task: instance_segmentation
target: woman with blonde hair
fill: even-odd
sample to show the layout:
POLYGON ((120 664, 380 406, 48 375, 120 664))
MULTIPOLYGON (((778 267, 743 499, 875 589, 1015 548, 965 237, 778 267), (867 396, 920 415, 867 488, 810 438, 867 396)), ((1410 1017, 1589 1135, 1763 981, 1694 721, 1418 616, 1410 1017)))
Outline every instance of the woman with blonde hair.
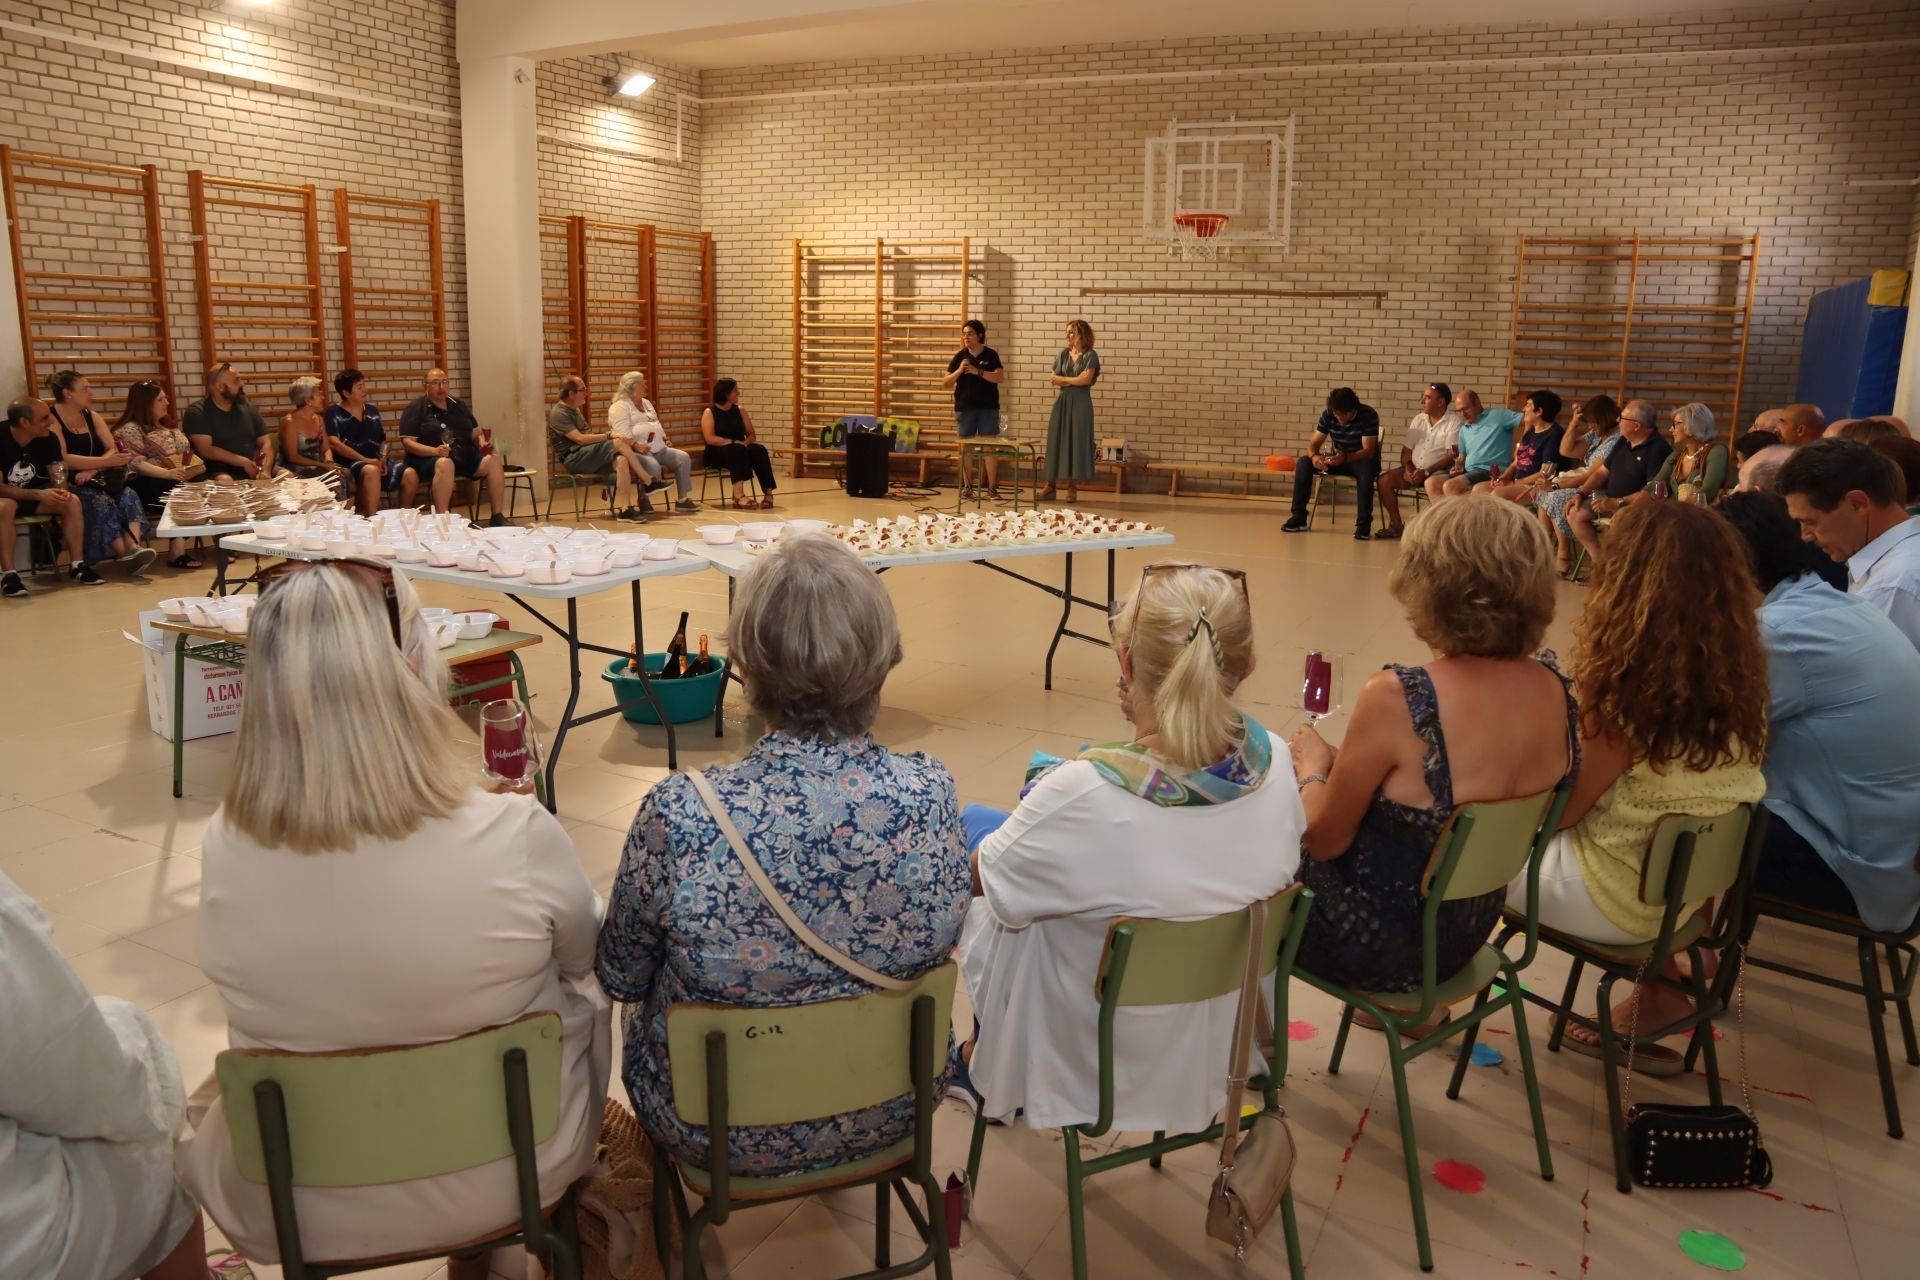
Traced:
MULTIPOLYGON (((263 584, 250 627, 247 689, 230 783, 204 838, 198 931, 198 961, 221 995, 232 1047, 318 1053, 444 1041, 541 1011, 560 1014, 563 1030, 558 1126, 537 1151, 542 1204, 553 1204, 592 1164, 611 1061, 608 1004, 591 975, 600 908, 565 830, 529 796, 482 792, 458 722, 445 705, 446 672, 407 581, 376 562, 291 563, 263 584)), ((365 1188, 300 1187, 294 1191, 304 1250, 310 1258, 355 1259, 468 1245, 518 1225, 520 1213, 511 1158, 461 1172, 365 1188)), ((243 1178, 234 1163, 223 1102, 211 1078, 192 1098, 178 1159, 185 1183, 234 1244, 251 1260, 276 1261, 278 1252, 266 1187, 243 1178)), ((456 1280, 488 1274, 485 1255, 455 1259, 447 1273, 456 1280)))
MULTIPOLYGON (((1129 740, 1086 748, 1067 761, 1037 756, 1018 807, 1009 815, 973 806, 963 816, 975 844, 976 903, 960 951, 979 1027, 969 1059, 973 1088, 991 1117, 1007 1117, 1022 1108, 1035 1128, 1091 1123, 1098 1115, 1097 1004, 1090 999, 1107 929, 1119 915, 1195 921, 1245 908, 1280 891, 1295 879, 1303 820, 1288 752, 1234 700, 1254 664, 1254 642, 1245 573, 1202 565, 1158 564, 1146 567, 1137 589, 1112 620, 1121 710, 1133 729, 1129 740)), ((1224 1101, 1223 1053, 1231 1038, 1238 992, 1202 1004, 1123 1009, 1114 1023, 1117 1128, 1190 1132, 1207 1126, 1224 1101)))
MULTIPOLYGON (((1609 555, 1599 564, 1579 627, 1574 660, 1583 764, 1557 835, 1543 856, 1539 885, 1541 924, 1599 945, 1633 945, 1658 936, 1662 910, 1640 901, 1639 886, 1647 844, 1656 824, 1667 814, 1713 817, 1761 800, 1766 788, 1761 766, 1768 737, 1769 677, 1757 612, 1760 602, 1745 544, 1728 520, 1693 503, 1641 502, 1624 509, 1612 526, 1609 555)), ((1660 982, 1643 984, 1641 1023, 1666 1026, 1685 1014, 1684 994, 1660 982)), ((1660 1046, 1645 1046, 1637 1065, 1655 1075, 1680 1070, 1680 1055, 1660 1046)), ((1563 1043, 1583 1054, 1601 1056, 1596 1035, 1570 1024, 1563 1043)), ((1615 1026, 1624 1032, 1630 1020, 1625 1008, 1615 1011, 1615 1026)), ((1515 882, 1508 900, 1522 902, 1525 883, 1515 882)))
POLYGON ((337 488, 343 491, 346 468, 334 460, 324 415, 328 400, 325 383, 315 375, 296 378, 288 387, 290 411, 280 419, 281 458, 290 471, 301 478, 338 477, 337 488))
POLYGON ((666 485, 666 472, 672 471, 677 487, 677 510, 687 514, 700 509, 691 499, 691 456, 684 451, 671 446, 654 405, 646 398, 647 380, 643 371, 634 370, 622 375, 607 410, 607 423, 612 438, 626 440, 631 444, 633 460, 643 474, 639 500, 643 512, 651 510, 647 494, 666 485))
MULTIPOLYGON (((1411 525, 1388 584, 1433 659, 1421 666, 1390 666, 1365 681, 1338 752, 1309 724, 1291 742, 1307 819, 1303 880, 1316 894, 1298 955, 1299 967, 1336 983, 1372 991, 1415 991, 1422 981, 1422 879, 1436 840, 1459 805, 1521 798, 1553 789, 1580 767, 1572 694, 1548 657, 1533 657, 1554 614, 1551 544, 1543 525, 1521 508, 1486 493, 1442 503, 1411 525)), ((1462 968, 1485 942, 1500 914, 1505 893, 1496 891, 1439 906, 1436 978, 1443 981, 1462 968)))
POLYGON ((1095 459, 1093 406, 1090 391, 1102 372, 1099 356, 1095 350, 1093 329, 1085 319, 1074 319, 1066 325, 1067 346, 1057 355, 1049 381, 1058 391, 1050 413, 1044 466, 1047 485, 1037 497, 1046 501, 1056 497, 1056 486, 1064 481, 1067 502, 1077 501, 1077 482, 1093 479, 1095 459))

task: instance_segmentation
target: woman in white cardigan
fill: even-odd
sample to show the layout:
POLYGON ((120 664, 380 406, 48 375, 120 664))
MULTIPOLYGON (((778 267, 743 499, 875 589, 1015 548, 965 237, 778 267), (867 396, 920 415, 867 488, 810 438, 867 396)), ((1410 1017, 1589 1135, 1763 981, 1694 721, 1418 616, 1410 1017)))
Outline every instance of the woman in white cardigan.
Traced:
POLYGON ((648 389, 645 373, 635 370, 623 375, 608 406, 607 417, 609 431, 614 437, 629 439, 633 444, 638 466, 646 475, 648 483, 641 496, 641 503, 647 504, 645 493, 662 486, 665 470, 674 472, 677 494, 677 510, 683 513, 697 512, 700 506, 691 499, 691 456, 684 451, 670 445, 653 404, 644 397, 648 389))
MULTIPOLYGON (((264 589, 251 621, 247 691, 229 789, 205 836, 198 943, 200 964, 223 998, 233 1047, 323 1052, 443 1041, 544 1010, 561 1014, 564 1034, 559 1126, 538 1152, 542 1202, 551 1207, 592 1163, 610 1069, 610 1006, 591 973, 601 909, 562 827, 529 796, 487 793, 472 785, 478 763, 460 746, 461 726, 444 704, 445 672, 407 584, 376 564, 337 562, 300 566, 264 589)), ((367 1188, 298 1188, 295 1195, 305 1254, 319 1260, 363 1258, 461 1245, 506 1229, 519 1218, 511 1159, 463 1172, 367 1188)), ((251 1260, 278 1260, 266 1186, 243 1181, 233 1163, 222 1103, 211 1079, 192 1098, 178 1160, 185 1182, 234 1244, 251 1260)), ((485 1255, 454 1261, 449 1277, 486 1276, 485 1255)))
MULTIPOLYGON (((1091 997, 1108 927, 1119 915, 1193 921, 1244 909, 1290 885, 1299 867, 1304 820, 1288 747, 1233 704, 1233 693, 1253 668, 1253 636, 1244 573, 1196 565, 1152 565, 1112 623, 1122 709, 1132 726, 1131 741, 1086 748, 1069 761, 1037 759, 1019 805, 1010 816, 973 805, 961 815, 975 852, 976 892, 983 895, 968 916, 959 954, 979 1025, 970 1060, 971 1077, 988 1115, 1004 1119, 1023 1109, 1029 1124, 1044 1128, 1090 1123, 1098 1116, 1097 1004, 1091 997)), ((1226 1069, 1238 992, 1202 1004, 1123 1009, 1115 1020, 1115 1129, 1188 1133, 1206 1126, 1224 1103, 1226 1069)))

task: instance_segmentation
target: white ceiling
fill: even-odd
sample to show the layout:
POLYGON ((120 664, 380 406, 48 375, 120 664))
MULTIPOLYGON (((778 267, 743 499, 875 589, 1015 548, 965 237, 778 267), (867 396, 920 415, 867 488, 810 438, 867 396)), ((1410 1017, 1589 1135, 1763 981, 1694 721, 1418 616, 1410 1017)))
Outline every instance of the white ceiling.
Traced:
MULTIPOLYGON (((704 69, 865 58, 934 55, 1214 36, 1519 24, 1550 19, 1556 23, 1631 19, 1707 12, 1809 10, 1828 6, 1806 0, 1618 0, 1188 0, 915 0, 909 3, 841 4, 828 11, 804 1, 789 4, 740 6, 758 12, 745 22, 706 22, 647 36, 628 47, 633 54, 704 69), (768 9, 790 11, 773 17, 768 9)), ((716 0, 703 16, 726 18, 730 3, 716 0)))

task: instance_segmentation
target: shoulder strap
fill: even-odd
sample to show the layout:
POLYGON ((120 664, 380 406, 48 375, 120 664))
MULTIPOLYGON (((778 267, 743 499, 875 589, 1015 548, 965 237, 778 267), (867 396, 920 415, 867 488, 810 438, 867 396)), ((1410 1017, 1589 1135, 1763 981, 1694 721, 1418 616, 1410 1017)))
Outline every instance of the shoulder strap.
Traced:
POLYGON ((1249 943, 1246 969, 1234 1026, 1234 1035, 1222 1125, 1223 1131, 1218 1167, 1224 1172, 1234 1168, 1235 1152, 1240 1136, 1240 1116, 1244 1089, 1247 1078, 1257 1011, 1261 1011, 1259 996, 1260 964, 1267 911, 1265 902, 1257 902, 1249 908, 1249 943))
POLYGON ((1444 734, 1440 723, 1435 686, 1424 667, 1392 665, 1392 669, 1400 683, 1415 733, 1424 743, 1426 748, 1423 758, 1423 777, 1437 807, 1450 809, 1453 805, 1453 790, 1444 734))
POLYGON ((852 959, 823 940, 803 922, 772 883, 752 853, 703 771, 692 771, 687 775, 730 846, 742 863, 750 878, 769 904, 800 941, 822 958, 861 981, 886 990, 908 990, 914 982, 884 975, 852 959))

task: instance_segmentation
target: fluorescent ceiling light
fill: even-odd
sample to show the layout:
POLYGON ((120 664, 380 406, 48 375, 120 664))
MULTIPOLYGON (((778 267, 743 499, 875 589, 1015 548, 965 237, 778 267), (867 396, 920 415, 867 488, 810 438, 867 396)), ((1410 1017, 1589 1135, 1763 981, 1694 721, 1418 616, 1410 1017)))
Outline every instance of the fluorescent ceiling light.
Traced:
POLYGON ((656 82, 653 76, 640 72, 632 72, 618 75, 612 78, 616 86, 615 92, 621 96, 636 97, 645 94, 656 82))

